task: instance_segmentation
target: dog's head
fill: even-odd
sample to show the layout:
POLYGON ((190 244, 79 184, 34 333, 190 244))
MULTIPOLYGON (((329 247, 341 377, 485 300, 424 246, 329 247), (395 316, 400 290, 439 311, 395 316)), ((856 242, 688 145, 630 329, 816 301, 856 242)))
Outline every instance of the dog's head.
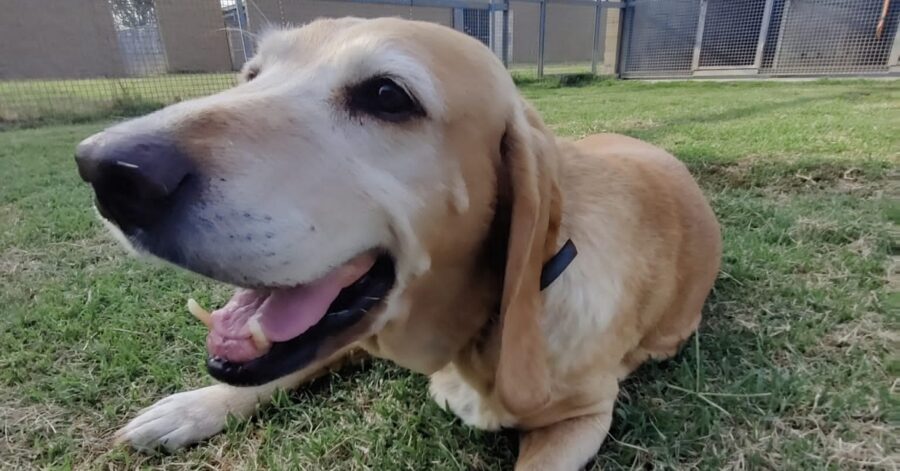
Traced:
POLYGON ((440 283, 441 270, 467 271, 476 267, 500 207, 508 214, 508 250, 502 298, 504 332, 497 381, 511 389, 528 382, 537 396, 519 402, 540 402, 540 381, 547 382, 536 318, 541 307, 537 284, 542 263, 555 249, 558 206, 551 135, 519 96, 507 72, 487 48, 466 35, 436 25, 392 19, 320 20, 299 29, 269 32, 260 42, 258 54, 245 65, 239 85, 216 95, 177 104, 150 115, 116 125, 83 141, 75 155, 81 175, 95 189, 97 209, 112 231, 131 248, 240 288, 230 302, 211 316, 209 371, 226 382, 245 384, 265 382, 298 369, 377 332, 390 322, 404 323, 416 315, 403 300, 408 286, 428 276, 440 283))

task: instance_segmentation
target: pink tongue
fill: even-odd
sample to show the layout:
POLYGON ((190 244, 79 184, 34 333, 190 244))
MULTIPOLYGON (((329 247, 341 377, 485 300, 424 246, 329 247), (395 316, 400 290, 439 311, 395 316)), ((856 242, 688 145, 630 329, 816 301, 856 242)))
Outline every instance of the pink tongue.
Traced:
POLYGON ((256 312, 261 315, 260 322, 263 331, 269 340, 276 342, 286 341, 301 334, 320 321, 326 313, 328 307, 336 298, 341 290, 346 286, 343 282, 345 278, 340 276, 342 270, 338 269, 321 279, 309 284, 285 290, 274 291, 262 304, 256 312))
POLYGON ((271 342, 281 342, 297 337, 321 320, 325 315, 330 304, 335 300, 342 289, 352 284, 364 275, 374 265, 375 259, 372 255, 362 255, 337 268, 318 280, 294 288, 273 290, 270 294, 254 290, 238 290, 226 306, 212 313, 212 328, 207 339, 209 353, 233 361, 246 361, 266 353, 257 349, 252 341, 247 323, 253 317, 258 317, 263 332, 271 342))

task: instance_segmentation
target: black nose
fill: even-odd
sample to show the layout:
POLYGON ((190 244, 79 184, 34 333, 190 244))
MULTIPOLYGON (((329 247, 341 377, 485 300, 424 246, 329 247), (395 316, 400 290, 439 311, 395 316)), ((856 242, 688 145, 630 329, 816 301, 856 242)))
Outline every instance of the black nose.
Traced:
POLYGON ((193 167, 187 156, 168 139, 155 136, 119 135, 106 132, 87 138, 77 148, 75 157, 81 179, 91 184, 96 194, 97 206, 102 215, 116 224, 127 234, 137 229, 147 229, 159 223, 174 204, 179 189, 184 186, 191 175, 193 167))

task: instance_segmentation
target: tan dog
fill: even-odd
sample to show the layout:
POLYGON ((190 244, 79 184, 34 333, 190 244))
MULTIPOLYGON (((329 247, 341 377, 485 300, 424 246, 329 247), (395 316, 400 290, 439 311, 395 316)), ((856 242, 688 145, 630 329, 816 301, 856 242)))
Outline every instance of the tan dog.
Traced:
POLYGON ((478 41, 442 26, 394 19, 317 21, 299 29, 268 33, 243 73, 243 84, 211 97, 185 102, 111 128, 84 141, 77 151, 78 170, 96 191, 99 213, 128 247, 244 289, 208 319, 209 371, 227 383, 173 395, 150 407, 120 431, 118 438, 139 448, 163 446, 173 450, 220 432, 229 414, 247 417, 279 387, 295 387, 357 347, 431 377, 431 395, 471 425, 488 429, 513 426, 523 432, 517 469, 576 469, 595 455, 609 429, 620 380, 647 359, 670 357, 698 326, 702 306, 717 276, 721 236, 713 213, 685 167, 668 153, 638 140, 616 135, 594 135, 573 143, 556 139, 520 96, 503 65, 478 41), (542 267, 570 239, 579 253, 546 290, 539 289, 542 267))

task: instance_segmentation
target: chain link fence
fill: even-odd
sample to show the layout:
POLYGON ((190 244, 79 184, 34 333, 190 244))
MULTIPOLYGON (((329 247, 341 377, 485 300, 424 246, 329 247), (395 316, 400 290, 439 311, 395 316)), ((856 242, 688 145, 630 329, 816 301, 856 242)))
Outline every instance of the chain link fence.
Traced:
POLYGON ((71 121, 142 113, 178 101, 213 93, 234 85, 235 73, 254 52, 254 36, 268 26, 300 25, 319 17, 371 17, 392 16, 434 22, 458 29, 480 40, 505 62, 513 75, 524 78, 555 74, 616 74, 624 78, 865 74, 898 74, 900 0, 607 0, 30 0, 4 3, 0 23, 0 123, 30 123, 61 119, 71 121))
POLYGON ((628 2, 624 17, 621 75, 626 78, 728 76, 801 76, 889 74, 899 74, 900 37, 898 33, 900 2, 885 0, 634 0, 628 2))
POLYGON ((615 73, 616 50, 603 49, 606 43, 617 43, 620 2, 601 0, 142 0, 31 0, 5 4, 0 20, 0 74, 0 123, 29 123, 60 119, 72 121, 142 113, 171 103, 216 92, 234 85, 236 71, 254 54, 254 38, 263 28, 305 24, 319 17, 374 17, 391 16, 434 22, 458 29, 480 40, 508 65, 512 73, 523 77, 542 77, 545 67, 549 73, 592 72, 615 73), (607 6, 616 14, 606 15, 607 6))
POLYGON ((5 2, 0 19, 0 78, 0 122, 25 123, 50 119, 80 120, 115 115, 132 115, 155 109, 170 103, 219 91, 233 84, 235 67, 226 30, 224 6, 216 0, 30 0, 5 2))

